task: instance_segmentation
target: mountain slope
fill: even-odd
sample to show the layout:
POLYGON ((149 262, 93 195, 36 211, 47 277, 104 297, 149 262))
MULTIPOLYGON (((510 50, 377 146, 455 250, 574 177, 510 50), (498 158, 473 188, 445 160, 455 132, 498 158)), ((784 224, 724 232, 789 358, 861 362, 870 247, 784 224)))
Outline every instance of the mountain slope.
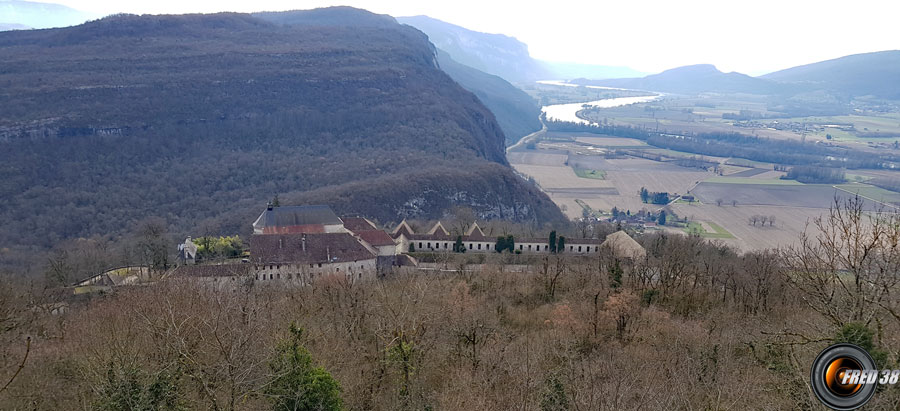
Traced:
POLYGON ((0 0, 0 23, 35 28, 66 27, 82 23, 95 16, 61 5, 57 4, 15 0, 0 0))
POLYGON ((812 88, 822 89, 845 94, 852 97, 871 95, 883 98, 894 99, 900 99, 900 51, 893 50, 872 53, 858 54, 791 68, 762 76, 762 78, 786 83, 790 83, 812 88))
POLYGON ((517 88, 498 76, 488 74, 456 62, 444 51, 438 49, 438 61, 442 70, 462 86, 473 93, 492 111, 505 135, 507 145, 513 144, 522 137, 541 129, 540 117, 541 109, 537 101, 523 91, 517 88))
POLYGON ((447 52, 452 59, 461 64, 501 77, 510 82, 532 81, 553 77, 550 73, 529 55, 527 46, 514 38, 499 34, 481 33, 425 16, 397 17, 398 22, 415 27, 425 33, 436 47, 447 52))
POLYGON ((120 236, 146 215, 164 217, 176 233, 186 233, 200 225, 212 225, 224 232, 246 231, 260 206, 277 193, 284 202, 313 201, 335 204, 337 213, 359 213, 387 222, 406 217, 439 218, 450 205, 469 205, 481 216, 544 222, 563 218, 547 197, 513 173, 505 161, 503 134, 490 111, 437 67, 433 47, 422 33, 361 10, 338 8, 323 23, 303 12, 258 16, 235 14, 168 16, 115 16, 71 28, 0 33, 0 181, 0 248, 40 250, 66 238, 108 234, 120 236))
POLYGON ((616 79, 593 81, 575 81, 580 84, 585 84, 673 93, 692 94, 706 92, 735 93, 764 94, 779 92, 778 84, 767 80, 755 78, 737 72, 725 73, 721 72, 712 65, 700 64, 675 68, 656 74, 640 78, 616 79))

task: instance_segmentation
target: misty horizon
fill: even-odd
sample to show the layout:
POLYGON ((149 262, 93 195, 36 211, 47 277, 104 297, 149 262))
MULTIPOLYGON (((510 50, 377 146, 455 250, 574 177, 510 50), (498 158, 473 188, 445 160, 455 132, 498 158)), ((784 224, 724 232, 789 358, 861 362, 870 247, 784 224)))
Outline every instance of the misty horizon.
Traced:
MULTIPOLYGON (((402 1, 344 1, 316 0, 301 3, 273 0, 249 3, 233 1, 149 2, 138 1, 125 3, 102 0, 62 0, 46 3, 63 5, 84 13, 91 20, 118 13, 143 14, 172 14, 300 10, 345 5, 395 17, 423 15, 477 32, 506 35, 524 43, 533 58, 548 62, 627 67, 646 74, 652 74, 678 67, 709 63, 724 72, 736 72, 757 76, 788 68, 855 54, 899 49, 900 43, 890 32, 890 8, 880 4, 846 10, 816 3, 799 3, 771 5, 759 4, 748 10, 702 1, 684 3, 643 5, 611 4, 597 5, 568 2, 551 9, 530 6, 499 4, 455 4, 452 8, 444 4, 424 4, 402 1), (865 20, 855 14, 866 13, 865 20), (868 13, 880 9, 886 12, 868 13)), ((5 16, 0 8, 0 23, 20 23, 15 21, 3 21, 5 16)))

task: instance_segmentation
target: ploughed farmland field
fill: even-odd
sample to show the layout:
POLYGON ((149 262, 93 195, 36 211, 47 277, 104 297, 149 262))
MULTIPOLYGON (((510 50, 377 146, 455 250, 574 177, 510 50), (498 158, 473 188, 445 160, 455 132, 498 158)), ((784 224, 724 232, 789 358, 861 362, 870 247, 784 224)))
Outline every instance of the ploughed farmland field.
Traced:
POLYGON ((810 234, 815 236, 818 232, 813 224, 813 219, 828 211, 822 208, 757 206, 724 204, 720 206, 713 204, 692 204, 676 203, 671 208, 677 215, 701 221, 712 221, 724 228, 736 238, 730 239, 716 239, 745 251, 784 247, 795 244, 798 240, 800 233, 808 229, 810 234), (750 218, 755 215, 770 217, 775 217, 774 224, 761 224, 751 225, 750 218))
MULTIPOLYGON (((736 184, 712 182, 703 182, 691 191, 702 203, 714 204, 721 198, 725 204, 756 205, 817 208, 824 209, 832 205, 835 198, 846 199, 858 194, 865 197, 867 192, 871 191, 870 186, 845 184, 836 186, 824 184, 736 184)), ((865 202, 868 209, 874 210, 881 206, 890 207, 890 202, 898 200, 895 193, 887 197, 882 195, 865 202)))

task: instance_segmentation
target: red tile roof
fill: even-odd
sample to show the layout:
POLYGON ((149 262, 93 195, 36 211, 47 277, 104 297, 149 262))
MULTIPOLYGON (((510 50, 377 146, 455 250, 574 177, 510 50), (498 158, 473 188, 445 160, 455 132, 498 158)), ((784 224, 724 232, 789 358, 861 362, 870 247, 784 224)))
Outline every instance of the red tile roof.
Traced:
POLYGON ((356 233, 363 231, 378 230, 371 222, 364 218, 360 217, 342 217, 341 219, 345 228, 350 231, 356 233))
POLYGON ((258 264, 281 263, 321 263, 355 261, 367 260, 377 258, 374 254, 349 233, 328 233, 324 234, 290 234, 268 235, 254 235, 251 240, 251 261, 258 264))
POLYGON ((368 230, 364 231, 360 231, 355 233, 366 242, 375 247, 382 246, 395 245, 394 241, 385 231, 381 230, 368 230))

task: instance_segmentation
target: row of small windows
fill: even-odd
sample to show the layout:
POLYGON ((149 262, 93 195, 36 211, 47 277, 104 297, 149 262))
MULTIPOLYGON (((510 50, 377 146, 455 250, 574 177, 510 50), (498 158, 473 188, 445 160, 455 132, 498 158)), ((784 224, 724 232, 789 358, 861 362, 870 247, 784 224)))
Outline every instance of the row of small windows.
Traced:
MULTIPOLYGON (((258 280, 268 280, 281 279, 281 273, 261 273, 263 274, 257 273, 255 277, 258 280)), ((290 280, 294 279, 294 275, 298 279, 304 278, 301 274, 286 273, 286 279, 290 280)), ((308 276, 312 277, 324 275, 321 273, 312 273, 308 276)), ((358 278, 362 278, 362 273, 361 271, 357 273, 358 278)), ((336 273, 340 272, 340 268, 335 268, 336 273)), ((364 266, 360 265, 360 270, 364 270, 364 266)), ((352 277, 352 272, 347 274, 349 279, 351 275, 352 277)))
MULTIPOLYGON (((418 242, 417 247, 420 249, 425 249, 425 248, 434 250, 443 248, 444 249, 449 249, 449 242, 433 242, 418 242)), ((482 250, 491 250, 491 244, 482 244, 480 243, 476 246, 469 242, 468 249, 473 250, 473 249, 482 250), (481 247, 484 246, 484 248, 481 247)))
MULTIPOLYGON (((441 249, 449 249, 449 243, 447 242, 439 243, 441 242, 418 242, 417 245, 419 249, 441 249)), ((469 251, 475 249, 482 250, 482 245, 484 245, 484 250, 491 250, 491 244, 486 244, 478 243, 477 245, 469 242, 468 247, 469 251)), ((527 251, 541 251, 541 245, 537 245, 527 244, 527 251)), ((577 248, 577 252, 591 252, 591 246, 583 246, 579 245, 577 248)), ((576 246, 569 245, 569 251, 576 252, 576 246)), ((526 251, 525 246, 521 244, 519 244, 519 251, 526 251)), ((549 245, 543 245, 543 251, 549 251, 549 245)), ((599 251, 599 246, 594 247, 594 251, 599 251)))
MULTIPOLYGON (((271 264, 273 265, 268 265, 268 269, 270 270, 281 269, 281 265, 279 264, 271 264)), ((266 269, 266 265, 258 266, 260 265, 255 265, 254 268, 256 270, 264 270, 266 269)), ((300 265, 296 264, 291 264, 289 265, 285 265, 285 267, 290 268, 299 268, 300 265)), ((318 263, 316 267, 320 268, 322 267, 322 263, 318 263)), ((309 268, 314 268, 314 264, 309 264, 309 268)))

